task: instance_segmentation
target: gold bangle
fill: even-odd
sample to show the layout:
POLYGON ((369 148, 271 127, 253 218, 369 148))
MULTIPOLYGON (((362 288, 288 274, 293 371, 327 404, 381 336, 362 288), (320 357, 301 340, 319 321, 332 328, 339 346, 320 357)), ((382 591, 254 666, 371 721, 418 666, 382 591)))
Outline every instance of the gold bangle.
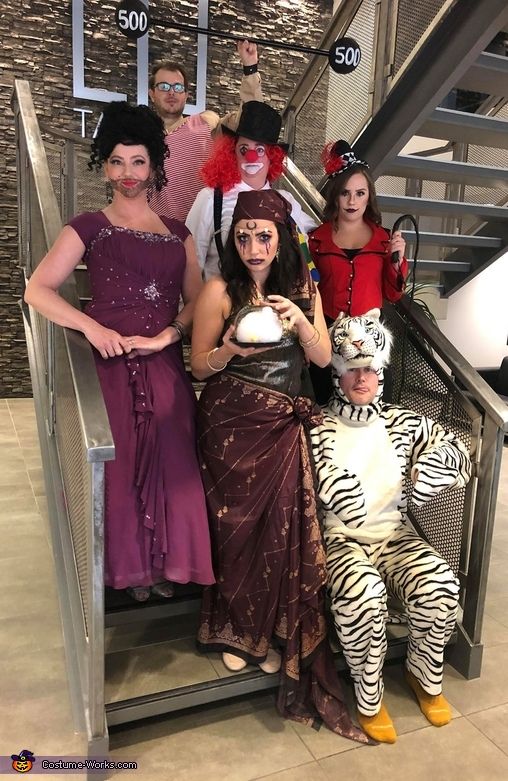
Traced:
POLYGON ((217 347, 212 349, 207 353, 206 360, 206 362, 208 366, 212 371, 217 372, 221 371, 226 368, 227 364, 228 366, 228 361, 226 361, 222 367, 217 367, 213 366, 210 362, 210 356, 214 353, 220 348, 217 347))
POLYGON ((303 341, 299 338, 299 343, 302 347, 307 348, 313 348, 319 343, 321 335, 317 328, 314 325, 314 332, 309 340, 303 341))

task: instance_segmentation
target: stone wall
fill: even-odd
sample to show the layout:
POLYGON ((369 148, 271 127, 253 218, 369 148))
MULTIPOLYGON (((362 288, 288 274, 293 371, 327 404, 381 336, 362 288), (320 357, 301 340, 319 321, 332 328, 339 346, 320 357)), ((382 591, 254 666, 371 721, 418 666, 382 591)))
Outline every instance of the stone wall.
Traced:
MULTIPOLYGON (((29 80, 38 117, 48 126, 80 134, 81 118, 74 108, 94 109, 87 122, 89 136, 100 115, 101 104, 72 97, 72 2, 59 0, 28 2, 24 0, 3 0, 0 11, 0 30, 2 45, 0 52, 0 172, 2 184, 0 195, 0 311, 2 322, 0 334, 0 397, 31 395, 31 389, 23 330, 18 304, 22 287, 21 273, 18 265, 16 161, 13 116, 10 107, 14 78, 29 80)), ((209 0, 209 26, 220 31, 317 47, 331 15, 333 0, 209 0)), ((117 30, 113 20, 117 3, 85 0, 85 84, 90 87, 125 92, 133 102, 136 98, 136 45, 117 30)), ((238 101, 238 87, 241 71, 233 42, 209 37, 207 106, 222 113, 234 108, 238 101)), ((265 99, 281 110, 308 62, 308 55, 259 47, 265 99)), ((183 60, 189 67, 192 88, 195 82, 196 36, 161 27, 153 27, 150 32, 149 52, 151 61, 164 57, 183 60)), ((168 19, 183 23, 197 23, 197 3, 190 0, 159 0, 150 3, 150 12, 155 19, 168 19)))

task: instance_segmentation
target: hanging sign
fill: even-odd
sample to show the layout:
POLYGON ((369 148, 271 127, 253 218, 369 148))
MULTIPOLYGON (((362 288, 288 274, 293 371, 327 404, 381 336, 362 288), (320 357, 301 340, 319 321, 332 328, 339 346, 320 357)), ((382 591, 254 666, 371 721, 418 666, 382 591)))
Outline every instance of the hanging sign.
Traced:
POLYGON ((336 41, 331 47, 328 54, 329 62, 330 67, 337 73, 342 74, 348 74, 355 70, 358 66, 361 60, 361 50, 359 45, 353 38, 345 37, 336 41))
POLYGON ((132 39, 138 39, 147 33, 150 22, 148 11, 146 5, 140 0, 123 0, 119 4, 115 13, 115 21, 118 28, 123 34, 132 39))

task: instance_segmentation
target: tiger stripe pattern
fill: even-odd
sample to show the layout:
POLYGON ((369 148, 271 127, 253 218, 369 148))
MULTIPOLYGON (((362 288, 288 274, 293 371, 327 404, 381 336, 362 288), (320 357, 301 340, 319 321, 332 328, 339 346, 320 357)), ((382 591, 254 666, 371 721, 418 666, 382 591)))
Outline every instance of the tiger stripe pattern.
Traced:
POLYGON ((349 539, 342 535, 325 534, 331 608, 338 638, 351 673, 358 708, 364 715, 371 716, 378 712, 384 692, 382 670, 387 649, 386 624, 388 620, 387 591, 391 591, 404 605, 409 635, 406 665, 429 694, 441 693, 444 649, 455 626, 459 594, 459 584, 446 562, 410 528, 403 526, 391 536, 388 543, 366 544, 349 539))
MULTIPOLYGON (((471 462, 467 451, 461 440, 431 419, 394 405, 381 405, 379 416, 383 421, 400 465, 402 478, 406 476, 408 465, 413 474, 416 469, 419 477, 413 486, 412 501, 417 506, 421 506, 445 489, 464 487, 471 475, 471 462)), ((342 521, 353 528, 360 528, 366 516, 363 492, 357 476, 336 466, 333 460, 333 442, 336 432, 335 415, 327 412, 325 407, 323 424, 311 432, 312 445, 318 483, 317 490, 323 510, 332 512, 342 521)), ((369 411, 373 417, 376 413, 375 407, 365 408, 342 405, 349 419, 356 419, 350 410, 361 410, 362 420, 368 422, 369 411)), ((401 499, 397 508, 403 517, 407 514, 407 498, 403 480, 401 499)))
POLYGON ((460 440, 436 422, 417 413, 393 405, 377 404, 360 407, 334 400, 324 411, 324 423, 311 432, 317 479, 317 488, 327 553, 328 588, 336 631, 352 675, 359 710, 367 716, 378 713, 383 693, 382 669, 386 652, 387 590, 391 591, 404 606, 408 623, 409 639, 406 665, 429 694, 439 694, 441 690, 444 649, 455 626, 460 584, 448 564, 407 523, 407 498, 404 487, 406 473, 410 474, 413 482, 412 501, 419 507, 444 490, 465 486, 471 475, 471 462, 466 448, 460 440), (351 471, 334 463, 338 417, 356 420, 367 427, 374 418, 383 422, 400 469, 400 493, 397 505, 401 524, 385 538, 367 542, 354 539, 356 533, 367 521, 366 498, 359 478, 351 471))

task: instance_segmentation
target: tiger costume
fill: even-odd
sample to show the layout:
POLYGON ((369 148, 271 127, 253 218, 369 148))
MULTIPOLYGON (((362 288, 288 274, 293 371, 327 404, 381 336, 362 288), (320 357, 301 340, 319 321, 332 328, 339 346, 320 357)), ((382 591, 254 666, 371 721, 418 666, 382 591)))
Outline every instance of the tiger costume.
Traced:
POLYGON ((333 397, 324 409, 324 422, 310 432, 317 475, 317 488, 327 553, 328 587, 335 627, 353 678, 359 716, 373 717, 380 712, 384 688, 382 670, 386 652, 387 588, 403 603, 407 617, 409 638, 406 668, 427 695, 441 695, 444 648, 455 626, 460 584, 448 565, 427 542, 417 534, 408 521, 404 480, 408 471, 414 484, 412 500, 417 506, 426 502, 443 490, 465 486, 471 474, 471 461, 463 443, 439 424, 420 414, 381 401, 383 366, 387 365, 391 336, 380 324, 375 312, 364 316, 341 319, 331 328, 333 397), (379 381, 377 391, 368 404, 352 403, 341 388, 341 377, 350 371, 376 373, 379 381))

